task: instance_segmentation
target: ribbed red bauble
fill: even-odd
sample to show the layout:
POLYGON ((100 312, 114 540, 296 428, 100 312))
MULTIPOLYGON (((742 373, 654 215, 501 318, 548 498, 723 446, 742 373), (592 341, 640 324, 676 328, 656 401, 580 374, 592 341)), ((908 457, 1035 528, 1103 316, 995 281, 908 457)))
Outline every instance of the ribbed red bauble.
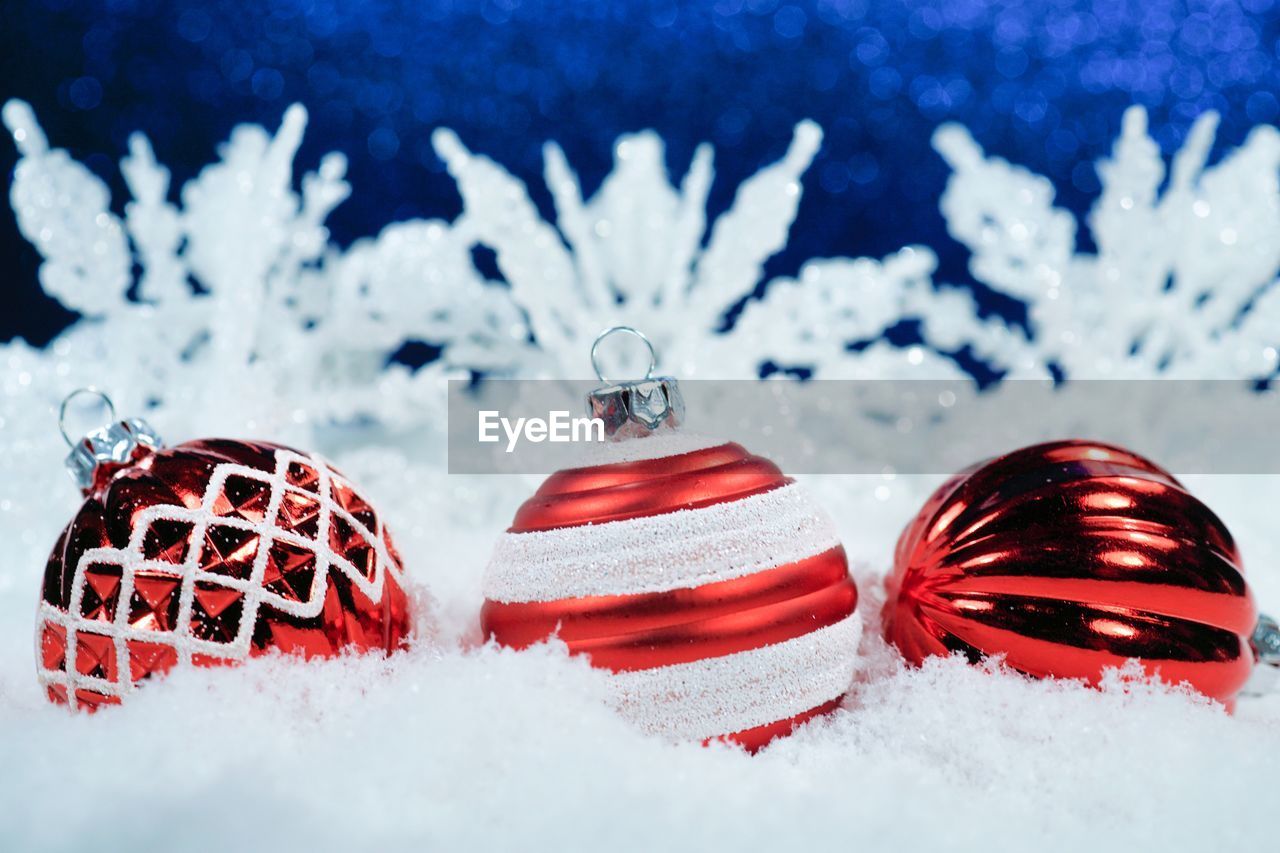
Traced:
POLYGON ((1255 666, 1248 639, 1258 619, 1233 538, 1218 517, 1165 470, 1126 449, 1087 441, 1063 441, 1025 448, 966 470, 949 481, 932 496, 899 539, 885 612, 885 634, 910 662, 959 651, 974 659, 1001 653, 1012 667, 1028 674, 1099 681, 1103 670, 1136 658, 1148 672, 1172 683, 1185 683, 1229 705, 1255 666))
POLYGON ((345 649, 390 652, 405 642, 410 630, 409 604, 402 586, 402 567, 388 532, 370 503, 340 474, 317 456, 263 442, 204 439, 166 448, 143 421, 131 418, 97 430, 75 444, 67 462, 86 496, 83 505, 58 539, 46 568, 37 629, 38 674, 51 700, 82 708, 117 703, 140 682, 180 664, 219 665, 272 651, 327 657, 345 649))
POLYGON ((482 627, 487 637, 519 649, 553 636, 609 672, 615 706, 643 730, 679 739, 704 740, 722 737, 755 750, 804 721, 836 707, 852 680, 861 625, 856 590, 832 523, 797 484, 770 462, 733 443, 696 438, 673 428, 684 410, 675 381, 668 378, 650 378, 600 389, 591 396, 592 410, 618 440, 596 449, 590 464, 553 474, 519 510, 510 529, 500 538, 486 572, 482 627))

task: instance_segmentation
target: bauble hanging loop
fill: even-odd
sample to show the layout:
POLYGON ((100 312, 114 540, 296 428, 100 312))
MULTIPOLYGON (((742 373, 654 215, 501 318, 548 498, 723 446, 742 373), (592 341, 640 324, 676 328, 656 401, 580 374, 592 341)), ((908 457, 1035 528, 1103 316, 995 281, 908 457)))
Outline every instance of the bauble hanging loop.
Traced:
POLYGON ((1268 615, 1261 614, 1251 638, 1251 644, 1258 662, 1275 667, 1280 666, 1280 623, 1268 615))
POLYGON ((652 432, 662 426, 675 427, 684 421, 685 405, 677 381, 669 376, 653 377, 657 362, 657 356, 652 344, 644 334, 629 326, 613 326, 600 333, 593 343, 590 355, 592 365, 599 379, 606 384, 588 394, 587 409, 589 416, 602 420, 606 436, 619 439, 652 432), (639 338, 648 348, 649 364, 643 379, 623 382, 614 382, 606 377, 598 359, 599 345, 610 336, 619 333, 631 334, 639 338))
POLYGON ((611 336, 617 334, 629 334, 638 338, 646 346, 649 356, 649 364, 643 379, 651 379, 657 365, 657 356, 656 351, 648 337, 638 330, 630 326, 620 325, 607 328, 597 335, 593 342, 590 352, 590 359, 592 366, 600 380, 607 385, 617 384, 606 377, 598 358, 600 345, 611 336))
POLYGON ((71 449, 65 464, 77 486, 85 493, 90 492, 123 466, 137 463, 147 454, 161 448, 164 444, 158 434, 141 418, 116 419, 116 407, 108 395, 92 386, 71 391, 63 400, 59 408, 58 427, 63 439, 71 449), (66 421, 69 403, 82 394, 96 396, 106 405, 110 419, 106 425, 90 431, 77 441, 73 440, 67 432, 66 421))
POLYGON ((1256 663, 1253 673, 1241 691, 1242 695, 1264 695, 1274 692, 1280 684, 1280 622, 1266 614, 1260 614, 1256 625, 1250 640, 1256 663))

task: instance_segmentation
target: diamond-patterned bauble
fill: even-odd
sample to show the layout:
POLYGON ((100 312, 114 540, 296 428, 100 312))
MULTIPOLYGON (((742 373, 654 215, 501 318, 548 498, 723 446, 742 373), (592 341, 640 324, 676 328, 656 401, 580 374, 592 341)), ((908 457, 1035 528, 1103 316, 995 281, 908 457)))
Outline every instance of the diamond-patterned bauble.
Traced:
POLYGON ((778 467, 732 443, 708 442, 673 432, 619 442, 601 451, 600 464, 555 473, 519 508, 513 525, 498 543, 487 570, 482 625, 486 636, 518 649, 553 636, 613 675, 608 679, 618 710, 647 732, 696 741, 724 737, 754 750, 802 722, 836 707, 852 680, 861 625, 844 551, 828 517, 778 467))
POLYGON ((1123 448, 1083 441, 1065 441, 1029 447, 964 471, 936 491, 899 539, 885 612, 885 632, 910 662, 959 651, 974 659, 1001 653, 1011 667, 1031 675, 1077 678, 1096 684, 1104 670, 1137 658, 1148 672, 1175 684, 1184 682, 1229 705, 1255 665, 1249 642, 1257 617, 1234 541, 1223 523, 1168 472, 1123 448))
POLYGON ((208 438, 162 449, 140 446, 121 464, 100 465, 77 515, 61 534, 46 568, 37 629, 38 674, 51 700, 81 708, 117 703, 139 683, 178 664, 215 665, 271 651, 326 657, 344 649, 392 651, 407 639, 410 623, 400 560, 378 514, 347 480, 317 457, 272 444, 208 438))

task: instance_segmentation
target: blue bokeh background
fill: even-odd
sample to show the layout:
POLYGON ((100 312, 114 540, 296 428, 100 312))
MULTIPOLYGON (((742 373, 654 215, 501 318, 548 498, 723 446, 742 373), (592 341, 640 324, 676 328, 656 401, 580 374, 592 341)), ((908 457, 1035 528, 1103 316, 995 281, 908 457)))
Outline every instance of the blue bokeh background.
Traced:
MULTIPOLYGON (((206 164, 234 124, 251 120, 275 127, 286 104, 300 100, 312 118, 298 163, 311 169, 326 150, 347 152, 354 194, 329 220, 335 239, 344 244, 398 219, 456 214, 461 201, 428 144, 433 127, 453 126, 472 149, 491 155, 529 183, 536 201, 548 215, 551 202, 541 184, 541 143, 557 139, 591 191, 611 167, 611 143, 621 133, 651 126, 668 140, 669 167, 680 175, 700 140, 715 144, 717 176, 710 203, 716 212, 728 206, 738 183, 784 151, 794 122, 809 116, 826 128, 826 143, 805 180, 807 192, 788 248, 770 262, 769 274, 791 273, 812 256, 883 254, 913 242, 938 250, 943 280, 974 285, 986 309, 1017 316, 1017 307, 971 282, 965 250, 948 237, 936 204, 948 172, 928 141, 939 122, 962 121, 986 148, 1054 179, 1062 205, 1082 215, 1098 188, 1093 162, 1108 151, 1125 107, 1138 102, 1151 108, 1153 131, 1168 154, 1179 145, 1195 116, 1210 108, 1224 113, 1217 151, 1239 143, 1252 125, 1280 118, 1280 14, 1275 0, 1099 0, 906 2, 753 0, 709 2, 397 2, 161 0, 30 0, 0 4, 0 96, 29 99, 55 145, 67 148, 111 184, 117 208, 126 199, 116 164, 133 129, 145 130, 179 185, 206 164)), ((37 254, 19 237, 11 211, 0 215, 0 249, 5 281, 0 340, 20 335, 42 343, 73 318, 37 288, 37 254)), ((0 142, 0 166, 8 181, 16 155, 9 141, 0 142)))

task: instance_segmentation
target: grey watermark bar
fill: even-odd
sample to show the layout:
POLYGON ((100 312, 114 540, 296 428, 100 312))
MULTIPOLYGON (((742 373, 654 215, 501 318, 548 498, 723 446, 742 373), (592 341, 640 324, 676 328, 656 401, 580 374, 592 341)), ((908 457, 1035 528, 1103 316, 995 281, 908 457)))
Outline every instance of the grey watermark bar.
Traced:
MULTIPOLYGON (((968 380, 687 380, 680 383, 686 409, 683 430, 738 443, 794 474, 949 474, 981 460, 1037 442, 1080 437, 1119 444, 1178 474, 1280 474, 1280 395, 1245 382, 1222 380, 1130 380, 1053 382, 1015 379, 981 390, 968 380)), ((474 384, 459 380, 449 382, 449 473, 496 474, 546 474, 583 465, 585 446, 608 440, 592 422, 585 400, 600 382, 547 380, 488 380, 474 384)))

